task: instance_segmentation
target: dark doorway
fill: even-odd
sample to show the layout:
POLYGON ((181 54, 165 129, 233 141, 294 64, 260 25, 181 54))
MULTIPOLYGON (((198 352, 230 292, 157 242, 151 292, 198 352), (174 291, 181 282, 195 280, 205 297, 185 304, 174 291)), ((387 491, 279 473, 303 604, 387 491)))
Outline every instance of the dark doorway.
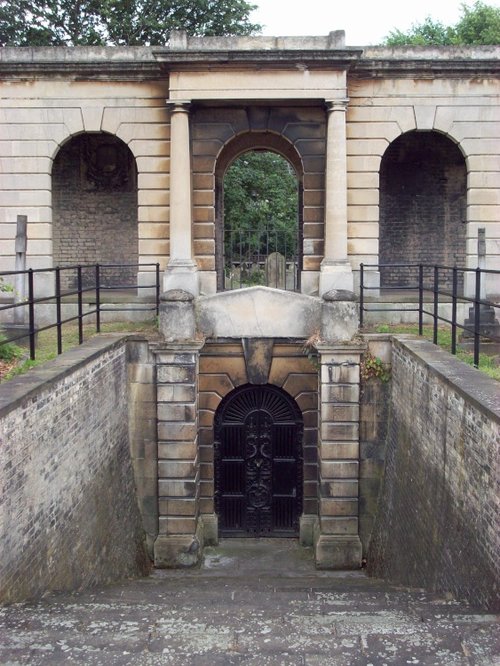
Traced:
MULTIPOLYGON (((467 172, 465 160, 457 145, 445 136, 436 132, 417 131, 401 135, 389 146, 382 160, 380 174, 380 264, 432 264, 465 266, 466 249, 466 214, 467 172)), ((399 268, 381 268, 381 286, 409 285, 415 283, 415 273, 399 268)), ((446 283, 451 285, 451 275, 446 277, 446 283)))
POLYGON ((235 390, 222 401, 215 418, 215 502, 219 520, 219 529, 221 536, 275 537, 296 536, 299 530, 299 520, 302 509, 302 442, 303 426, 301 413, 293 399, 281 389, 270 385, 260 386, 246 385, 235 390))

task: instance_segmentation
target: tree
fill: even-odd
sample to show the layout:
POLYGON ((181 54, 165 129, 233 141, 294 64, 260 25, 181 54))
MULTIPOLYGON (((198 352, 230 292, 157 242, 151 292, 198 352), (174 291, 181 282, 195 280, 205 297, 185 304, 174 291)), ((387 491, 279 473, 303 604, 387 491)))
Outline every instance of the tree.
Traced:
POLYGON ((478 0, 471 6, 461 4, 461 16, 456 26, 446 26, 428 16, 422 24, 415 24, 406 32, 395 30, 390 32, 384 43, 389 46, 422 45, 450 46, 461 45, 500 45, 500 8, 488 5, 478 0))
POLYGON ((163 45, 168 41, 170 30, 185 30, 191 35, 247 35, 260 31, 261 25, 250 23, 249 14, 255 7, 244 0, 77 0, 0 0, 0 46, 149 45, 163 45))
POLYGON ((276 250, 290 258, 297 253, 298 219, 298 202, 297 179, 295 172, 286 159, 275 153, 267 151, 252 151, 243 154, 232 163, 227 172, 224 181, 224 215, 225 249, 226 258, 240 254, 257 253, 265 256, 276 250))

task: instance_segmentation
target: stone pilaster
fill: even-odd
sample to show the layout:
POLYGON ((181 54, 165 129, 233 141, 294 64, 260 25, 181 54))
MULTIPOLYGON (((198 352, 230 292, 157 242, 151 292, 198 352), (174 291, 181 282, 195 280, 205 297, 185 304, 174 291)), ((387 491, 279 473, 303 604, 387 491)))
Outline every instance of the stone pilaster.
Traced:
POLYGON ((189 114, 189 102, 173 102, 167 101, 167 106, 170 112, 171 123, 170 176, 170 257, 166 270, 163 283, 163 291, 181 289, 196 296, 199 292, 199 277, 196 264, 193 258, 192 239, 192 192, 189 114))
POLYGON ((355 345, 331 345, 321 344, 317 346, 321 363, 320 390, 319 478, 319 520, 316 531, 315 545, 316 549, 316 564, 318 568, 351 569, 360 567, 362 554, 361 543, 358 533, 359 441, 359 365, 362 348, 355 345))
POLYGON ((199 364, 199 354, 202 344, 194 341, 170 343, 156 352, 158 457, 158 495, 159 515, 158 536, 154 547, 155 567, 166 568, 193 566, 200 560, 203 545, 203 532, 199 517, 199 484, 200 478, 198 448, 198 409, 197 404, 199 364))
POLYGON ((328 118, 327 123, 326 169, 325 176, 325 228, 324 235, 325 239, 324 256, 321 266, 319 289, 320 296, 333 289, 340 289, 353 291, 353 278, 351 266, 348 261, 347 246, 347 159, 346 136, 346 119, 347 99, 340 99, 327 103, 328 118))

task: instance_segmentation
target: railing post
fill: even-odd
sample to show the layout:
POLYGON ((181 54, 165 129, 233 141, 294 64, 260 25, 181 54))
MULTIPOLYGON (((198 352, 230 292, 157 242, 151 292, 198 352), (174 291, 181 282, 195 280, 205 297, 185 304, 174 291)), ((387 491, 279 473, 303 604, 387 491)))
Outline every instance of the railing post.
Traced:
POLYGON ((56 305, 56 316, 57 326, 56 330, 57 336, 57 352, 59 356, 62 352, 62 329, 61 302, 61 286, 60 267, 56 267, 55 272, 55 283, 56 305))
POLYGON ((419 264, 418 282, 419 300, 419 336, 423 336, 423 294, 424 290, 423 281, 423 265, 419 264))
POLYGON ((481 291, 481 269, 478 267, 475 272, 475 288, 474 311, 474 357, 473 361, 476 368, 480 367, 479 366, 480 338, 480 313, 481 291))
POLYGON ((30 360, 35 360, 35 321, 34 298, 34 286, 33 269, 29 268, 28 271, 28 299, 29 321, 29 333, 30 355, 30 360))
POLYGON ((362 262, 360 265, 360 327, 362 330, 364 323, 364 265, 362 262))
POLYGON ((77 279, 78 301, 78 326, 79 344, 81 345, 83 342, 83 315, 82 292, 82 268, 80 264, 77 268, 77 279))
POLYGON ((457 268, 455 265, 452 270, 452 304, 451 331, 452 335, 451 346, 451 353, 456 356, 457 321, 457 301, 458 281, 458 277, 457 268))
POLYGON ((439 269, 436 264, 434 267, 434 297, 433 320, 433 342, 436 346, 438 343, 438 315, 439 293, 439 269))
POLYGON ((159 316, 160 294, 160 264, 156 262, 156 316, 159 316))
POLYGON ((96 300, 96 332, 100 333, 101 326, 100 315, 101 314, 100 309, 100 265, 97 263, 95 266, 95 288, 96 292, 95 296, 96 300))

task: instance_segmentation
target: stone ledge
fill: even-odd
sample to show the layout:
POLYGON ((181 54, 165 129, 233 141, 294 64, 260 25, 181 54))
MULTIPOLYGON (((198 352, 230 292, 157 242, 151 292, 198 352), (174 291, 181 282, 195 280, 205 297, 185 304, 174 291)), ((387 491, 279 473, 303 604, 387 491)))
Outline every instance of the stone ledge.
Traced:
POLYGON ((142 342, 146 338, 139 338, 135 335, 114 333, 97 335, 79 346, 65 352, 54 359, 34 368, 21 375, 0 384, 0 417, 4 416, 14 409, 22 402, 33 396, 42 389, 48 389, 54 384, 103 354, 103 352, 110 351, 126 345, 127 341, 140 339, 142 342))
POLYGON ((432 373, 441 378, 446 384, 450 386, 487 415, 500 423, 500 398, 499 383, 485 374, 461 361, 449 353, 427 341, 414 336, 397 335, 393 337, 393 345, 400 347, 413 356, 424 362, 432 373))

